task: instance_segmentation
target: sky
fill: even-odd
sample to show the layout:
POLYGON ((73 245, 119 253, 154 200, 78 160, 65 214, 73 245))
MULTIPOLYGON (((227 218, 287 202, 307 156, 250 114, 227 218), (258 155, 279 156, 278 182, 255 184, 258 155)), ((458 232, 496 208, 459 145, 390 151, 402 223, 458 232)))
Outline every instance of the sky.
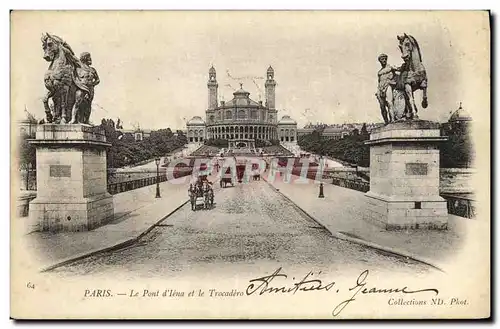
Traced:
MULTIPOLYGON (((419 44, 428 77, 428 108, 419 110, 420 119, 444 122, 461 103, 473 116, 477 106, 485 107, 489 92, 489 42, 488 17, 485 12, 412 12, 259 11, 249 12, 227 11, 113 11, 17 12, 11 14, 11 117, 23 116, 24 108, 41 120, 44 116, 42 99, 46 91, 42 78, 49 65, 43 58, 40 37, 45 31, 63 38, 78 55, 84 51, 90 52, 101 82, 96 88, 91 122, 98 124, 102 118, 121 119, 125 129, 138 125, 144 129, 185 128, 185 122, 194 116, 204 116, 208 101, 208 70, 212 64, 216 69, 220 98, 229 101, 241 82, 253 100, 265 99, 264 86, 266 70, 271 64, 275 71, 278 116, 290 115, 301 127, 308 123, 382 122, 376 95, 377 71, 381 68, 376 56, 386 52, 392 65, 401 64, 397 36, 404 33, 414 36, 419 44), (249 76, 257 79, 234 79, 249 76)), ((421 91, 414 94, 418 105, 421 101, 421 91)))

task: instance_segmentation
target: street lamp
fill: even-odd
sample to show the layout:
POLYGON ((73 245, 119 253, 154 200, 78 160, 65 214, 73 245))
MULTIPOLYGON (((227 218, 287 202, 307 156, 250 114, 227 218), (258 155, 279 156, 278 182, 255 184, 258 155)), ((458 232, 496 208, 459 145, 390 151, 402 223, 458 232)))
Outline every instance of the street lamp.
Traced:
POLYGON ((155 161, 156 167, 157 165, 157 169, 156 192, 156 198, 161 198, 159 184, 159 170, 160 158, 156 158, 155 161))

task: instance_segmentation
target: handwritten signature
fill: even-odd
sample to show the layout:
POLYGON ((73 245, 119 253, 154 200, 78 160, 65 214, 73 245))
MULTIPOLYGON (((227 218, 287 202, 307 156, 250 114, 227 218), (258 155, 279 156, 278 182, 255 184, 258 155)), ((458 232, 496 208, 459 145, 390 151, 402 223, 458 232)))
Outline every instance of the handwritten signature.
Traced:
MULTIPOLYGON (((294 294, 300 291, 304 292, 313 291, 330 291, 336 284, 335 280, 325 284, 321 279, 313 279, 314 272, 310 271, 306 276, 299 281, 290 285, 272 286, 271 282, 278 278, 288 279, 288 275, 282 273, 282 268, 280 267, 270 275, 264 276, 250 280, 246 292, 247 296, 257 293, 261 295, 268 293, 294 294)), ((367 281, 369 270, 364 270, 358 277, 354 286, 348 289, 349 292, 353 292, 350 298, 343 301, 336 305, 332 312, 333 317, 338 316, 345 308, 349 304, 356 300, 356 296, 360 293, 363 295, 370 294, 391 294, 396 293, 413 294, 418 293, 431 292, 438 296, 439 292, 437 288, 428 288, 416 290, 412 290, 406 286, 395 288, 384 288, 368 287, 367 281)), ((334 292, 339 293, 340 289, 333 289, 334 292)))

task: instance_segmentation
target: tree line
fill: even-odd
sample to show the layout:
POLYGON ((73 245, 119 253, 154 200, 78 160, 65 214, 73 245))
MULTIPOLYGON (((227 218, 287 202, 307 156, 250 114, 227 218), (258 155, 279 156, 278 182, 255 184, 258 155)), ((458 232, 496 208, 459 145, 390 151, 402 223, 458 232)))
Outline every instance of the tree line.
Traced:
POLYGON ((136 164, 157 157, 165 156, 166 154, 184 146, 188 142, 186 137, 180 129, 176 132, 177 136, 172 132, 170 128, 152 131, 149 137, 136 141, 133 134, 123 133, 119 130, 112 119, 102 119, 100 127, 104 129, 107 141, 113 145, 107 151, 107 168, 117 168, 136 164))
POLYGON ((322 137, 323 129, 318 129, 309 134, 298 137, 298 145, 304 150, 308 152, 324 156, 328 156, 352 164, 354 164, 365 167, 369 167, 369 147, 363 143, 369 138, 365 123, 360 130, 354 129, 351 134, 339 140, 329 139, 322 137))
POLYGON ((473 163, 475 155, 471 134, 466 123, 447 123, 442 126, 442 135, 447 136, 448 140, 440 145, 440 167, 445 168, 464 168, 473 167, 473 163))
MULTIPOLYGON (((369 167, 370 163, 370 154, 369 147, 363 143, 370 138, 364 124, 360 132, 355 128, 351 134, 339 140, 327 139, 322 136, 322 129, 318 129, 309 134, 298 137, 298 145, 305 151, 320 155, 327 156, 356 165, 364 167, 369 167)), ((443 135, 448 137, 447 141, 443 142, 439 145, 440 149, 440 168, 466 168, 471 167, 474 159, 474 149, 472 143, 470 134, 465 126, 444 124, 441 129, 443 135)))

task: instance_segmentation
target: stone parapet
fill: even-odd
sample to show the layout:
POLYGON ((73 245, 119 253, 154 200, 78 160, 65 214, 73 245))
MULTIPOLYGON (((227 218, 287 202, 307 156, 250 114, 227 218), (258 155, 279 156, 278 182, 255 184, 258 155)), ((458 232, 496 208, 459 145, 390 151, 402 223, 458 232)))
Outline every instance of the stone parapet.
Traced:
POLYGON ((448 220, 447 203, 443 198, 439 197, 420 198, 418 202, 413 198, 409 197, 398 199, 394 196, 390 197, 375 194, 371 192, 366 192, 368 216, 364 218, 369 220, 376 225, 384 228, 388 230, 409 229, 446 229, 448 220))

